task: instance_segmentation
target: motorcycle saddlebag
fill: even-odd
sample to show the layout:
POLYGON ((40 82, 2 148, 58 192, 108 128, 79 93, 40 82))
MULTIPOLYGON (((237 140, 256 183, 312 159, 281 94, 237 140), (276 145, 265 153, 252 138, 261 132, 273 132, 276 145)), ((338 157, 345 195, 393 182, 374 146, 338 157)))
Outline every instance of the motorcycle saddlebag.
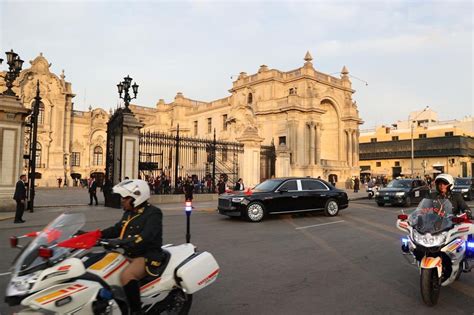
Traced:
POLYGON ((219 272, 219 265, 211 253, 207 252, 199 252, 201 253, 196 253, 184 260, 175 270, 175 274, 178 284, 184 289, 187 294, 192 294, 207 286, 216 280, 219 272))

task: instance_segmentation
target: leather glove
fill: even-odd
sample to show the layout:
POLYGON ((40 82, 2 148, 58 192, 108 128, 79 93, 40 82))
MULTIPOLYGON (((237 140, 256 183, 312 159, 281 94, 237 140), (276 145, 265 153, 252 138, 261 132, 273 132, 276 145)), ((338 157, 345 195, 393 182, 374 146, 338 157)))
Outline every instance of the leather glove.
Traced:
POLYGON ((106 245, 104 245, 105 248, 113 250, 118 248, 129 249, 132 245, 133 247, 133 239, 111 239, 106 241, 109 243, 106 245))

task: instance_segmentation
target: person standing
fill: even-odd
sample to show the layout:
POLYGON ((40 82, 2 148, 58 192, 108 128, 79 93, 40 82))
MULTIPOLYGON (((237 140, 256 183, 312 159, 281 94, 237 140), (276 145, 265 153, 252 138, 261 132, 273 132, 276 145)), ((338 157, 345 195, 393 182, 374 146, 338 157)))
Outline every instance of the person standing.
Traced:
POLYGON ((358 193, 358 192, 360 188, 360 182, 359 177, 356 176, 354 180, 354 192, 357 193, 358 193))
POLYGON ((26 195, 26 188, 25 184, 26 178, 26 174, 25 176, 24 174, 20 176, 19 180, 16 184, 15 190, 13 198, 16 202, 16 209, 14 223, 23 223, 25 222, 22 218, 24 211, 25 207, 26 195))
POLYGON ((188 177, 185 183, 184 184, 183 188, 185 196, 185 201, 192 201, 193 199, 193 195, 194 185, 191 177, 188 177))
POLYGON ((97 184, 95 178, 96 177, 92 177, 90 182, 89 185, 89 189, 90 201, 89 205, 92 205, 93 203, 93 198, 95 201, 95 205, 98 205, 98 201, 96 193, 97 191, 97 184))
POLYGON ((236 183, 234 187, 234 191, 243 191, 245 189, 242 178, 239 178, 239 179, 236 183))

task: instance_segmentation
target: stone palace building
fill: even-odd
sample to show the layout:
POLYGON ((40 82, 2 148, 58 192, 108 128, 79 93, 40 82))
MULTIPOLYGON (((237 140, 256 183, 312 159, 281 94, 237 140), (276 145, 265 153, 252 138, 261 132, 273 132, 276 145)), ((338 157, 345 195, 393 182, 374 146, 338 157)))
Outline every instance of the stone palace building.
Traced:
MULTIPOLYGON (((143 131, 175 132, 179 124, 180 134, 194 137, 211 138, 215 128, 218 139, 238 142, 252 140, 256 146, 275 144, 277 156, 276 167, 276 176, 320 176, 325 179, 332 177, 342 183, 348 176, 359 175, 359 126, 362 122, 355 102, 348 69, 344 66, 339 78, 319 72, 313 66, 312 57, 308 51, 300 68, 285 72, 262 65, 254 74, 241 73, 233 83, 228 96, 209 102, 193 100, 178 92, 172 102, 167 103, 160 98, 155 107, 131 105, 131 110, 144 125, 143 131)), ((66 81, 64 71, 58 75, 51 72, 51 63, 41 54, 30 62, 30 67, 23 70, 15 82, 14 90, 26 108, 30 108, 34 100, 37 79, 39 80, 42 102, 40 110, 36 160, 39 186, 58 186, 58 178, 71 185, 73 178, 87 178, 94 174, 100 177, 105 172, 106 126, 110 113, 100 108, 83 111, 74 110, 74 95, 71 83, 66 81)), ((0 93, 5 89, 4 82, 0 82, 0 93)))

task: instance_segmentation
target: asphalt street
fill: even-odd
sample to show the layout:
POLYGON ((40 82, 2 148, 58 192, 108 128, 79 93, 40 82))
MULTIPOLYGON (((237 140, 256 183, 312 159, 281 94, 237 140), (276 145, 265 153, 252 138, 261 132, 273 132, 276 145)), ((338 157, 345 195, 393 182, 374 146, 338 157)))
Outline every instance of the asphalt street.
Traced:
MULTIPOLYGON (((202 251, 207 250, 215 256, 221 266, 221 274, 214 284, 195 294, 190 314, 418 314, 474 314, 474 272, 462 274, 461 279, 449 287, 442 287, 439 304, 431 308, 424 306, 419 293, 419 272, 403 258, 400 252, 400 237, 404 234, 395 227, 396 216, 402 208, 398 207, 377 207, 372 200, 351 201, 349 208, 342 211, 338 217, 329 218, 320 213, 300 215, 285 215, 273 216, 260 223, 251 223, 218 215, 215 210, 216 202, 203 202, 195 204, 195 210, 192 215, 191 240, 202 251)), ((15 225, 9 221, 0 221, 0 274, 6 273, 17 251, 8 247, 8 236, 42 229, 51 220, 65 210, 85 212, 88 221, 86 229, 104 228, 120 218, 121 210, 92 206, 54 207, 42 208, 31 214, 27 212, 25 225, 15 225)), ((181 204, 168 204, 162 206, 164 214, 164 243, 180 244, 185 241, 185 216, 181 204)), ((1 275, 0 280, 0 294, 2 301, 9 275, 1 275)), ((10 314, 12 310, 2 303, 0 307, 0 314, 10 314)))

